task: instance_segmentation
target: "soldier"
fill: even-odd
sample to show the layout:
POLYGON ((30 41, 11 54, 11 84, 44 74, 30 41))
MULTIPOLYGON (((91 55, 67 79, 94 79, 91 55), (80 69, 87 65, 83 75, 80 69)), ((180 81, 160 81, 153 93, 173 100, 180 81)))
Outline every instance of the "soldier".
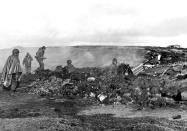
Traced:
POLYGON ((25 67, 26 74, 30 74, 31 72, 31 65, 33 60, 32 56, 28 53, 27 53, 23 61, 23 64, 25 67))
POLYGON ((13 55, 9 56, 5 64, 3 69, 1 78, 1 82, 3 85, 3 89, 10 90, 12 89, 14 92, 18 88, 21 77, 22 72, 19 58, 19 50, 17 49, 13 49, 12 54, 13 55))
POLYGON ((117 69, 118 65, 117 58, 113 58, 112 63, 110 66, 110 73, 113 75, 117 75, 117 69))
POLYGON ((75 71, 75 68, 72 63, 72 60, 67 60, 67 66, 65 68, 67 69, 68 73, 73 73, 71 72, 75 71))
POLYGON ((44 55, 46 48, 44 45, 43 47, 39 48, 37 52, 35 57, 38 62, 40 67, 39 66, 39 70, 44 70, 44 64, 43 60, 47 58, 44 57, 44 55))

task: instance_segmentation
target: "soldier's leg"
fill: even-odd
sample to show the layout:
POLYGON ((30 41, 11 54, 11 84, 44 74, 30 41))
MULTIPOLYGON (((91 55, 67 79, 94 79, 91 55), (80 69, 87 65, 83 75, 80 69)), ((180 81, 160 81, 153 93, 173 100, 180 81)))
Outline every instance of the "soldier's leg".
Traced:
POLYGON ((28 68, 28 72, 30 75, 31 71, 31 66, 29 66, 28 68))
POLYGON ((17 87, 16 74, 13 74, 12 76, 11 89, 12 90, 14 91, 16 88, 17 87))
POLYGON ((41 62, 42 61, 38 58, 35 59, 38 61, 39 65, 39 69, 41 70, 41 65, 42 67, 41 62))
POLYGON ((31 72, 31 67, 29 65, 26 69, 26 74, 30 74, 31 72))
POLYGON ((13 92, 16 92, 16 89, 19 87, 20 83, 19 81, 16 81, 15 88, 14 87, 13 92))
POLYGON ((25 66, 25 71, 27 75, 28 73, 28 68, 29 67, 25 66))
POLYGON ((40 69, 43 70, 44 70, 44 63, 42 59, 40 62, 40 69))
POLYGON ((19 73, 14 75, 16 77, 13 77, 11 88, 11 90, 15 92, 18 87, 19 87, 20 83, 20 78, 22 73, 20 71, 19 73))

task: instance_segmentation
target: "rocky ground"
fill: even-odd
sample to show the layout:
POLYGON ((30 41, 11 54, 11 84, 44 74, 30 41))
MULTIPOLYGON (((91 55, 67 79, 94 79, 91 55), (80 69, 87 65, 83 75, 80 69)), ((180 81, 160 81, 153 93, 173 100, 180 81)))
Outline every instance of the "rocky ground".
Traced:
POLYGON ((73 99, 53 98, 46 98, 19 92, 15 93, 5 92, 1 92, 0 95, 0 130, 3 131, 61 131, 69 130, 92 131, 100 130, 113 131, 120 131, 124 130, 129 131, 168 131, 179 130, 183 131, 187 130, 187 126, 186 122, 187 118, 186 113, 186 108, 185 106, 178 108, 161 108, 154 110, 150 109, 138 111, 133 105, 110 105, 106 106, 100 105, 90 105, 87 100, 73 99), (173 119, 173 116, 176 116, 181 114, 181 118, 177 119, 173 119))

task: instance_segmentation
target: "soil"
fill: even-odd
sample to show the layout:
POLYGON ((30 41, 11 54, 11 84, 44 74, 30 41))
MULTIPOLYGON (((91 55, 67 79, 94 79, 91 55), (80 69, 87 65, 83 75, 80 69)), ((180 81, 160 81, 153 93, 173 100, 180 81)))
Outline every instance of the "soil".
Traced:
POLYGON ((174 131, 179 130, 183 131, 187 130, 187 126, 186 121, 187 119, 186 106, 178 108, 166 108, 154 109, 138 110, 132 105, 116 105, 112 106, 92 105, 90 100, 74 98, 75 99, 53 98, 47 98, 20 92, 20 91, 14 93, 0 90, 0 131, 64 131, 115 131, 174 131), (181 115, 181 118, 177 119, 171 119, 175 115, 181 115))

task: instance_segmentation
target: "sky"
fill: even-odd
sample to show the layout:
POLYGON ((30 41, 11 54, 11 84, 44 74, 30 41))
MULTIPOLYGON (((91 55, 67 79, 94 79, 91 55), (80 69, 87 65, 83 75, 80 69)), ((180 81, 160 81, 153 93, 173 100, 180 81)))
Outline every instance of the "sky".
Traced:
POLYGON ((187 15, 186 0, 0 0, 0 48, 8 48, 16 46, 22 46, 29 47, 46 45, 47 46, 61 46, 84 45, 111 45, 134 46, 138 45, 145 46, 166 46, 174 44, 178 44, 183 47, 187 47, 187 15))

